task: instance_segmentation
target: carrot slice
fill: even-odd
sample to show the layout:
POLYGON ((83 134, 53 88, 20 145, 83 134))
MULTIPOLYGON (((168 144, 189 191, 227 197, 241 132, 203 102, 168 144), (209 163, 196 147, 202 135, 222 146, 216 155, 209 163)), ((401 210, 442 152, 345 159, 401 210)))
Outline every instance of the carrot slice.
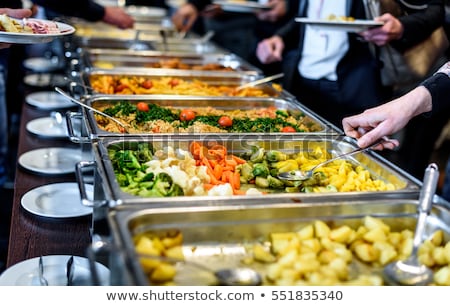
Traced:
POLYGON ((219 164, 215 164, 217 165, 215 166, 213 171, 215 178, 219 180, 222 176, 223 171, 223 167, 219 164))

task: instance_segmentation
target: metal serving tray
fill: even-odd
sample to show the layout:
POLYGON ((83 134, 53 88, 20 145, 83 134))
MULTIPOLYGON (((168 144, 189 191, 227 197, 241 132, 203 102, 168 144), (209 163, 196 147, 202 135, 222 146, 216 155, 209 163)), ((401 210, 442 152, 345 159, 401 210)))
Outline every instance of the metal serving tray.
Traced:
MULTIPOLYGON (((214 86, 238 86, 243 84, 260 78, 260 76, 245 74, 239 72, 233 73, 229 72, 211 71, 190 71, 171 69, 158 69, 120 68, 107 70, 105 69, 93 69, 86 71, 80 73, 81 82, 85 85, 85 88, 92 89, 92 78, 100 76, 123 77, 142 77, 149 80, 155 79, 159 79, 163 77, 171 77, 178 78, 185 81, 199 81, 214 86)), ((278 97, 288 99, 292 99, 296 98, 285 90, 279 91, 272 87, 270 83, 256 86, 256 88, 260 89, 269 96, 274 97, 278 97)), ((236 97, 224 96, 228 99, 232 99, 236 97)), ((245 97, 249 99, 254 99, 251 97, 245 97)))
MULTIPOLYGON (((210 41, 207 42, 203 41, 199 38, 187 38, 181 39, 177 37, 168 37, 165 44, 158 32, 155 34, 152 32, 140 32, 138 43, 140 44, 139 48, 134 48, 134 50, 152 50, 166 52, 178 52, 202 54, 211 53, 226 53, 227 51, 210 41)), ((125 36, 109 37, 109 33, 108 36, 98 37, 74 37, 73 40, 80 48, 86 48, 127 49, 133 49, 134 43, 136 43, 134 37, 130 37, 129 34, 125 36)))
MULTIPOLYGON (((238 72, 248 74, 262 75, 262 71, 258 68, 251 65, 234 54, 206 54, 184 53, 149 51, 138 51, 114 49, 87 49, 82 52, 81 56, 85 66, 89 68, 112 69, 120 67, 132 68, 153 68, 155 63, 157 64, 163 61, 174 60, 178 60, 183 64, 200 66, 208 64, 218 64, 224 67, 231 68, 233 72, 238 72)), ((208 71, 215 71, 214 68, 208 71)))
MULTIPOLYGON (((116 264, 117 269, 112 270, 113 282, 117 282, 121 285, 150 285, 149 281, 140 264, 138 255, 134 252, 135 248, 133 238, 140 234, 148 232, 159 234, 180 231, 183 237, 182 249, 186 260, 197 262, 212 269, 229 268, 240 266, 249 266, 258 271, 264 276, 267 271, 267 264, 255 263, 243 264, 242 259, 248 257, 249 245, 268 240, 269 233, 280 232, 296 232, 317 220, 325 221, 329 226, 347 225, 354 229, 362 224, 364 217, 371 216, 381 220, 390 226, 390 231, 414 230, 418 201, 405 199, 387 200, 378 199, 345 201, 330 198, 325 200, 300 204, 279 203, 274 205, 256 204, 251 206, 233 205, 210 207, 195 207, 175 209, 151 208, 147 205, 139 209, 121 209, 109 211, 108 218, 116 248, 114 260, 118 262, 125 260, 120 264, 116 264), (124 280, 129 283, 119 283, 124 280)), ((427 221, 426 238, 437 230, 442 230, 444 234, 444 242, 449 241, 450 229, 450 213, 447 206, 439 204, 439 199, 435 196, 435 204, 427 221)), ((173 281, 174 285, 208 285, 212 277, 206 278, 203 270, 184 264, 177 264, 177 275, 173 281)), ((355 259, 350 266, 350 274, 355 278, 361 274, 373 273, 375 275, 381 275, 381 269, 372 268, 355 259)))
MULTIPOLYGON (((394 198, 418 198, 421 182, 372 151, 354 154, 349 160, 355 165, 360 165, 367 169, 372 177, 393 185, 396 190, 388 191, 323 192, 311 193, 296 192, 288 193, 283 189, 273 190, 265 190, 267 194, 237 195, 154 197, 137 196, 122 191, 117 181, 112 162, 108 154, 108 150, 136 149, 139 144, 151 145, 154 150, 170 147, 188 151, 192 142, 198 142, 208 146, 215 144, 220 144, 226 147, 229 154, 239 154, 251 152, 253 146, 261 147, 267 150, 279 150, 286 153, 302 152, 306 151, 310 152, 319 147, 335 156, 357 148, 356 144, 349 138, 340 139, 335 135, 324 135, 299 136, 291 135, 265 135, 258 137, 250 136, 246 137, 227 135, 174 137, 158 137, 154 136, 125 138, 121 137, 102 138, 93 144, 94 161, 85 165, 84 169, 92 167, 96 167, 100 179, 98 183, 104 194, 98 201, 111 207, 123 205, 146 205, 151 204, 155 207, 186 207, 200 205, 214 205, 226 202, 228 205, 233 205, 232 199, 238 199, 238 206, 247 205, 251 200, 262 201, 279 201, 283 199, 288 202, 295 203, 305 202, 315 198, 330 197, 334 199, 345 198, 373 199, 394 198)), ((83 175, 83 166, 77 165, 78 182, 82 192, 84 188, 83 175)), ((82 201, 88 205, 97 205, 90 202, 84 190, 82 194, 82 201)), ((243 188, 252 186, 241 186, 243 188)))
MULTIPOLYGON (((326 122, 298 103, 289 99, 275 98, 252 98, 251 100, 238 98, 232 99, 225 99, 221 97, 203 97, 144 95, 128 95, 124 96, 116 95, 96 95, 82 98, 84 103, 96 109, 100 109, 105 105, 114 105, 120 102, 126 101, 135 104, 142 102, 153 104, 163 107, 172 107, 176 109, 193 109, 201 107, 212 107, 219 110, 248 110, 261 109, 271 107, 281 110, 285 110, 294 115, 309 117, 309 123, 317 129, 313 132, 300 132, 292 134, 323 134, 336 132, 331 127, 327 126, 326 122)), ((138 135, 147 136, 150 134, 166 135, 173 135, 176 133, 136 133, 130 134, 114 133, 106 131, 99 126, 93 111, 83 108, 81 113, 70 113, 68 120, 70 138, 75 142, 89 142, 99 137, 118 136, 134 136, 138 135), (82 117, 86 122, 88 137, 82 138, 72 132, 72 118, 77 118, 82 117)), ((261 133, 238 133, 243 137, 250 135, 261 135, 261 133)), ((208 135, 223 135, 224 133, 214 133, 208 132, 208 135)), ((176 134, 194 134, 180 132, 176 134)), ((229 135, 233 133, 225 133, 229 135)))

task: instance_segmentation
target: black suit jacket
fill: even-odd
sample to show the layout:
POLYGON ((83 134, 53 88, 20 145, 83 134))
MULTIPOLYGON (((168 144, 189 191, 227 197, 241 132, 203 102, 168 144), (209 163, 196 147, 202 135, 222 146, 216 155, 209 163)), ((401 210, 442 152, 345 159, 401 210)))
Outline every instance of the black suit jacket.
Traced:
MULTIPOLYGON (((342 92, 343 98, 349 105, 356 104, 355 111, 375 106, 389 98, 388 93, 381 85, 379 70, 382 64, 373 55, 369 48, 368 43, 361 41, 357 33, 348 33, 349 48, 346 54, 338 64, 337 68, 338 82, 342 92)), ((435 29, 444 23, 444 9, 442 0, 431 0, 426 10, 418 12, 410 11, 411 15, 399 18, 405 27, 403 38, 396 43, 398 48, 407 48, 424 39, 435 29)), ((296 85, 294 82, 295 76, 298 72, 298 66, 303 48, 305 26, 301 23, 297 23, 294 19, 276 33, 283 38, 285 45, 285 51, 283 65, 285 74, 284 87, 289 91, 293 91, 296 85)), ((359 19, 367 19, 362 0, 348 0, 346 9, 347 15, 359 19)), ((307 10, 308 0, 298 0, 298 16, 305 17, 307 10)))

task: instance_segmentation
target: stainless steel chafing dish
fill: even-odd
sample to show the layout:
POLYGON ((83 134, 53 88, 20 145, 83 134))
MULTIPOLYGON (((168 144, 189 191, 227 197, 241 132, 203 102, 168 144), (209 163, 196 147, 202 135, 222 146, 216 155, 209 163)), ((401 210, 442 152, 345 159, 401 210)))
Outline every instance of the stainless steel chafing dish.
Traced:
MULTIPOLYGON (((80 73, 81 82, 85 85, 85 88, 92 89, 92 83, 91 79, 102 76, 121 77, 142 77, 150 80, 155 79, 159 79, 163 77, 172 77, 187 81, 200 81, 212 86, 238 86, 257 79, 261 77, 259 76, 246 74, 239 72, 234 73, 230 72, 210 71, 190 71, 171 69, 154 69, 150 68, 146 69, 134 68, 119 68, 107 70, 105 69, 96 69, 94 68, 80 73)), ((270 84, 262 84, 255 87, 261 90, 269 96, 278 97, 288 99, 294 99, 294 96, 285 90, 278 91, 270 84)), ((229 96, 223 96, 229 99, 236 98, 229 96)), ((254 99, 251 97, 246 97, 249 99, 254 99)))
POLYGON ((119 49, 133 49, 134 43, 136 43, 136 36, 138 36, 137 40, 140 45, 139 49, 134 48, 136 50, 151 50, 169 52, 178 52, 204 54, 209 53, 227 53, 227 51, 210 41, 204 41, 200 38, 186 38, 182 39, 175 37, 168 37, 164 42, 159 33, 156 34, 152 32, 141 31, 139 34, 134 33, 124 36, 113 36, 111 33, 104 36, 94 37, 89 37, 81 36, 73 38, 75 43, 81 48, 96 48, 119 49))
POLYGON ((262 201, 278 201, 282 199, 288 202, 295 203, 306 202, 313 198, 331 197, 335 199, 344 198, 376 199, 391 198, 416 198, 419 193, 420 182, 405 172, 373 152, 359 153, 350 158, 352 164, 359 165, 368 170, 372 177, 393 185, 396 190, 386 191, 375 191, 329 192, 307 193, 298 192, 288 193, 283 189, 271 190, 262 195, 200 196, 150 197, 135 196, 122 191, 118 183, 111 160, 108 154, 109 149, 134 149, 140 144, 151 145, 155 150, 170 147, 178 149, 188 150, 192 142, 199 142, 206 145, 215 143, 223 145, 227 148, 229 154, 239 154, 251 151, 253 146, 261 147, 267 150, 277 150, 287 153, 310 151, 320 147, 334 156, 357 148, 355 142, 346 138, 340 139, 332 135, 297 136, 293 135, 252 136, 244 137, 228 135, 219 136, 215 135, 176 137, 167 137, 145 136, 125 138, 121 137, 103 138, 93 143, 94 161, 77 165, 78 182, 82 191, 82 201, 87 205, 108 205, 112 207, 124 205, 146 205, 150 204, 154 207, 160 207, 179 206, 186 207, 198 205, 214 205, 225 202, 233 205, 232 199, 239 199, 238 206, 247 205, 250 200, 262 201), (97 170, 99 179, 97 185, 102 187, 103 196, 92 203, 87 197, 84 190, 83 171, 94 166, 97 170))
MULTIPOLYGON (((123 285, 147 285, 151 284, 140 263, 141 258, 135 252, 134 238, 141 234, 148 232, 159 234, 180 231, 183 237, 182 250, 186 261, 199 263, 213 270, 241 266, 250 266, 264 275, 268 273, 267 265, 252 261, 245 261, 251 251, 250 245, 266 241, 271 233, 278 233, 296 232, 317 220, 321 220, 332 226, 347 225, 354 229, 361 225, 366 216, 377 218, 389 226, 391 231, 414 230, 418 200, 398 199, 384 200, 380 199, 366 200, 352 200, 322 199, 317 201, 300 204, 292 204, 280 202, 274 205, 267 205, 263 203, 252 205, 233 205, 210 207, 194 207, 174 209, 154 208, 147 205, 136 209, 117 209, 109 212, 108 219, 111 228, 114 244, 112 260, 115 267, 112 271, 112 283, 123 285)), ((435 204, 427 221, 426 238, 438 229, 444 231, 444 242, 449 241, 450 229, 450 214, 448 208, 435 197, 435 204)), ((184 264, 176 264, 177 273, 173 281, 173 285, 210 285, 211 275, 207 278, 200 269, 184 264)), ((350 280, 364 274, 381 275, 381 270, 362 263, 354 258, 350 266, 350 280)))
MULTIPOLYGON (((319 117, 300 104, 290 99, 278 98, 253 98, 250 100, 243 98, 226 99, 221 97, 195 97, 147 95, 128 95, 124 96, 116 95, 95 95, 82 98, 83 102, 92 107, 97 109, 105 105, 113 105, 122 101, 126 101, 135 104, 142 102, 150 103, 163 107, 172 107, 176 109, 181 109, 203 107, 212 107, 219 110, 248 110, 261 109, 271 107, 275 107, 280 110, 285 110, 295 116, 304 115, 311 126, 315 126, 316 132, 299 132, 293 134, 316 134, 337 133, 335 129, 327 125, 324 120, 319 117)), ((114 133, 103 130, 98 124, 94 115, 93 111, 83 108, 81 113, 68 113, 69 137, 75 142, 89 142, 99 137, 118 136, 135 136, 139 134, 128 134, 114 133), (87 136, 83 138, 76 134, 75 136, 72 119, 84 118, 87 126, 87 136)), ((261 133, 239 133, 240 136, 257 135, 261 135, 261 133)), ((208 132, 209 136, 216 135, 223 135, 223 133, 214 133, 208 132)), ((154 133, 139 133, 144 137, 154 133)), ((192 133, 180 133, 179 134, 191 135, 192 133)), ((173 135, 174 133, 164 133, 168 135, 173 135)), ((159 135, 163 135, 163 133, 157 133, 159 135)), ((226 134, 231 136, 231 133, 226 134)))
MULTIPOLYGON (((182 63, 190 66, 195 65, 200 66, 210 64, 218 64, 224 67, 234 69, 229 72, 238 72, 246 74, 262 75, 262 71, 258 68, 251 65, 234 54, 205 54, 185 53, 150 51, 139 51, 112 49, 87 49, 82 52, 81 56, 85 66, 89 68, 112 69, 120 67, 135 68, 153 68, 155 64, 165 61, 176 59, 182 63)), ((212 69, 208 71, 214 71, 219 69, 212 69)))

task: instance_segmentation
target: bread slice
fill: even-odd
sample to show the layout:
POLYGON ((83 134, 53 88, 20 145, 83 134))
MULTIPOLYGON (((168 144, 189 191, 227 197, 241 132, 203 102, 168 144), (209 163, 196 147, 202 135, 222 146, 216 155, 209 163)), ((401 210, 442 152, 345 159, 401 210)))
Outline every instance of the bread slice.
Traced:
POLYGON ((8 32, 12 32, 16 33, 20 32, 19 28, 17 27, 11 18, 10 18, 5 14, 1 14, 0 17, 0 27, 4 29, 4 31, 8 32))

